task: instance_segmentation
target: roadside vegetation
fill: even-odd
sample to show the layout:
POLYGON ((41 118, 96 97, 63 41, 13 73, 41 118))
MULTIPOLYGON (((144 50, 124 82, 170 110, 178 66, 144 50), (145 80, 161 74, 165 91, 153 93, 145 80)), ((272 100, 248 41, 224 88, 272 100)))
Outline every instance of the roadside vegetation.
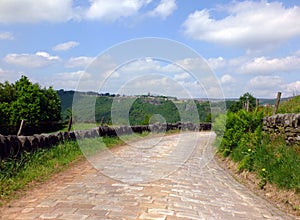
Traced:
MULTIPOLYGON (((300 193, 300 151, 299 146, 287 146, 283 137, 268 134, 262 131, 262 119, 265 113, 262 109, 253 109, 252 111, 248 112, 243 109, 240 109, 236 111, 228 111, 227 115, 222 115, 217 118, 214 124, 216 128, 217 138, 215 143, 218 147, 218 153, 224 157, 228 157, 238 164, 238 170, 241 172, 245 170, 247 171, 254 172, 260 180, 259 187, 263 189, 267 183, 275 184, 278 188, 285 189, 290 189, 300 193), (225 132, 220 129, 224 126, 224 124, 226 119, 225 132)), ((280 108, 282 113, 295 111, 294 103, 299 107, 299 96, 298 96, 281 104, 280 108)))
POLYGON ((20 124, 21 120, 25 120, 28 129, 32 132, 43 132, 58 128, 53 126, 53 125, 61 119, 61 102, 55 90, 50 87, 48 88, 42 88, 37 84, 33 84, 26 76, 22 76, 19 80, 12 84, 7 81, 0 84, 0 134, 16 134, 20 124))
POLYGON ((278 110, 278 113, 300 113, 300 95, 298 96, 294 96, 296 97, 291 98, 288 100, 281 103, 278 110))

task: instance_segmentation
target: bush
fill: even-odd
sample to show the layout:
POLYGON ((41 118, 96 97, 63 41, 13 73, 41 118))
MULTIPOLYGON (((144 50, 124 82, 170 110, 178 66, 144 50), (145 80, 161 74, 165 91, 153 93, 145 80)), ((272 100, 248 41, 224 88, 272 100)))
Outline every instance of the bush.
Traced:
POLYGON ((34 129, 40 126, 40 122, 56 122, 60 120, 60 116, 61 106, 60 100, 57 94, 51 87, 47 89, 45 88, 42 89, 38 84, 34 84, 30 82, 26 76, 22 76, 15 84, 11 84, 7 82, 3 83, 0 83, 0 129, 0 133, 15 133, 17 128, 19 125, 21 120, 25 120, 27 125, 34 129))
MULTIPOLYGON (((261 131, 262 125, 262 114, 257 112, 250 113, 245 111, 246 110, 240 110, 236 113, 230 112, 227 113, 226 120, 226 129, 220 145, 219 146, 219 151, 223 153, 224 156, 227 156, 231 154, 235 148, 236 148, 240 145, 247 144, 249 137, 246 136, 250 134, 247 134, 256 131, 261 131)), ((216 121, 223 120, 221 119, 217 119, 216 121)))
MULTIPOLYGON (((226 119, 226 129, 223 138, 221 141, 217 139, 216 143, 221 143, 218 149, 221 154, 226 157, 228 156, 233 160, 238 163, 238 170, 241 171, 245 170, 255 172, 261 180, 259 185, 262 189, 267 182, 273 183, 282 188, 300 190, 300 156, 299 149, 295 147, 287 147, 283 137, 274 136, 274 137, 262 132, 262 112, 258 113, 257 112, 249 113, 241 110, 236 113, 228 112, 226 119)), ((219 122, 225 119, 220 118, 215 121, 219 122)), ((220 135, 217 131, 216 135, 220 135)))

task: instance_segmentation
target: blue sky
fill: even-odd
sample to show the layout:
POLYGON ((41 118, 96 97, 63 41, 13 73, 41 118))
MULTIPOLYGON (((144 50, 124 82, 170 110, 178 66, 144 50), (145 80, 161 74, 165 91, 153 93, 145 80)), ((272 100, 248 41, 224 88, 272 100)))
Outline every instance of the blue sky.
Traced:
MULTIPOLYGON (((281 91, 285 97, 300 93, 300 9, 298 0, 282 1, 241 1, 149 0, 92 0, 88 1, 80 0, 0 0, 0 81, 16 81, 22 74, 28 76, 33 82, 37 82, 43 86, 52 86, 56 89, 77 90, 79 81, 84 86, 79 88, 83 90, 91 90, 103 92, 117 92, 121 90, 125 93, 124 84, 133 89, 134 82, 145 90, 154 93, 160 88, 166 88, 165 94, 178 96, 176 85, 188 90, 193 97, 202 97, 206 94, 199 91, 198 85, 185 71, 173 69, 171 64, 152 59, 137 60, 121 68, 111 59, 105 60, 100 62, 105 71, 115 71, 106 86, 100 86, 88 71, 89 64, 99 55, 122 42, 138 38, 153 37, 168 39, 182 43, 199 53, 207 62, 224 93, 225 97, 238 97, 247 91, 257 97, 274 98, 277 91, 281 91)), ((188 60, 192 66, 191 58, 187 57, 177 62, 184 63, 188 60)), ((201 84, 208 84, 204 79, 201 84)))

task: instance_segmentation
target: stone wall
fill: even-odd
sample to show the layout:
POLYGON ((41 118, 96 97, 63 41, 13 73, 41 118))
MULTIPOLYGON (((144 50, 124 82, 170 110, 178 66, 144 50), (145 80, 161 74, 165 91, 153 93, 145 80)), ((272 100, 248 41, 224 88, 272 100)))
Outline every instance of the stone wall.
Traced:
POLYGON ((30 136, 22 136, 10 135, 6 136, 0 135, 0 160, 11 157, 16 157, 20 156, 24 152, 30 152, 35 150, 39 148, 49 148, 56 145, 61 142, 80 139, 85 138, 90 138, 107 136, 109 137, 118 136, 126 134, 137 133, 141 133, 146 131, 150 132, 161 132, 169 130, 177 130, 175 129, 194 131, 202 131, 211 130, 211 123, 205 123, 197 125, 190 123, 177 123, 175 124, 155 124, 147 126, 128 126, 114 127, 102 126, 87 130, 82 130, 66 132, 59 132, 51 134, 41 134, 30 136))
POLYGON ((267 132, 276 134, 280 134, 284 136, 288 144, 300 144, 300 114, 277 114, 277 115, 266 117, 263 120, 263 130, 267 132))

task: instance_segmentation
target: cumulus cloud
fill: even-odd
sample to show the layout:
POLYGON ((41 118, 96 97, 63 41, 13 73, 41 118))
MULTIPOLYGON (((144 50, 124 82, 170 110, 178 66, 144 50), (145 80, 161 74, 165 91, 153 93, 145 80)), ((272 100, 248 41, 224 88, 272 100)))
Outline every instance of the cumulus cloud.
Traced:
POLYGON ((235 79, 230 75, 228 74, 226 74, 222 76, 220 80, 222 84, 230 84, 235 82, 235 79))
POLYGON ((5 71, 1 68, 0 69, 0 76, 5 75, 5 71))
POLYGON ((86 67, 88 65, 95 59, 94 57, 80 56, 78 57, 72 57, 66 62, 65 66, 68 68, 82 67, 86 67))
POLYGON ((182 72, 184 73, 176 74, 175 73, 174 79, 175 81, 179 81, 189 79, 191 77, 190 74, 186 73, 188 72, 182 72))
POLYGON ((210 58, 207 60, 208 64, 212 69, 212 70, 216 70, 222 68, 226 65, 226 60, 222 57, 218 57, 216 58, 210 58))
POLYGON ((271 98, 275 98, 277 94, 278 91, 282 92, 282 96, 284 97, 288 97, 296 95, 300 95, 300 81, 295 81, 288 83, 281 77, 279 76, 256 76, 249 81, 246 86, 247 91, 249 91, 255 95, 257 97, 271 98))
POLYGON ((34 54, 25 54, 27 53, 20 54, 16 54, 14 53, 6 55, 3 60, 7 63, 11 64, 25 67, 30 68, 39 68, 47 66, 56 62, 60 60, 61 59, 57 56, 52 56, 46 52, 38 52, 34 54))
POLYGON ((91 75, 91 82, 90 86, 86 86, 87 81, 83 82, 82 88, 96 89, 97 91, 123 94, 121 90, 124 88, 128 90, 126 94, 141 94, 150 92, 153 93, 160 93, 164 92, 164 94, 173 95, 184 97, 179 93, 183 88, 185 92, 189 91, 194 97, 199 97, 203 94, 205 97, 208 93, 209 97, 222 97, 219 92, 208 92, 218 86, 218 80, 211 75, 207 75, 204 70, 209 71, 209 68, 204 69, 203 65, 207 65, 202 59, 192 58, 181 60, 175 63, 170 63, 155 59, 147 58, 138 59, 121 66, 109 65, 109 63, 113 64, 112 60, 108 57, 98 61, 97 59, 86 69, 91 75), (197 79, 184 68, 187 66, 194 67, 193 72, 202 72, 198 79, 202 82, 197 82, 197 79), (98 82, 98 87, 93 87, 96 81, 98 82), (206 89, 207 94, 203 93, 206 89))
MULTIPOLYGON (((169 96, 184 97, 188 97, 191 95, 190 94, 187 88, 186 88, 180 83, 167 76, 165 76, 157 74, 149 74, 147 75, 143 75, 135 77, 128 81, 119 88, 119 89, 115 91, 120 94, 128 94, 132 95, 141 94, 146 94, 149 92, 152 94, 169 96)), ((200 87, 199 85, 198 88, 200 87)))
POLYGON ((300 8, 296 6, 289 8, 284 7, 282 3, 261 1, 262 2, 246 1, 241 2, 235 1, 233 3, 222 8, 227 14, 227 16, 217 19, 214 18, 212 12, 206 9, 190 14, 183 24, 184 32, 187 36, 193 39, 229 45, 237 45, 249 48, 259 48, 262 46, 277 44, 297 36, 300 36, 300 27, 299 23, 300 17, 300 8))
POLYGON ((79 45, 79 43, 75 41, 67 41, 69 42, 65 42, 57 45, 53 47, 53 50, 56 51, 66 51, 75 47, 79 45))
POLYGON ((0 23, 8 24, 13 23, 34 23, 42 21, 57 22, 62 22, 70 20, 74 16, 72 6, 72 0, 63 0, 65 1, 57 0, 42 0, 44 1, 36 0, 21 0, 23 1, 15 0, 0 0, 0 23))
POLYGON ((249 61, 241 66, 238 70, 239 73, 246 74, 272 74, 282 72, 289 72, 297 70, 300 70, 300 57, 294 56, 286 56, 288 57, 280 58, 270 58, 262 57, 254 58, 253 60, 249 61))
POLYGON ((9 70, 7 70, 0 68, 0 82, 8 81, 10 82, 14 82, 20 78, 20 75, 23 73, 19 73, 9 70))
POLYGON ((260 97, 265 97, 267 98, 276 97, 277 92, 280 91, 284 90, 285 86, 285 83, 281 76, 257 76, 251 79, 250 79, 246 86, 246 90, 254 94, 255 96, 260 97))
POLYGON ((94 85, 95 81, 91 79, 91 74, 85 71, 81 70, 78 71, 72 72, 63 72, 54 74, 50 79, 48 83, 49 84, 50 83, 54 85, 56 89, 60 89, 63 88, 67 90, 69 89, 72 90, 76 90, 79 82, 84 82, 85 86, 81 88, 82 90, 80 91, 90 91, 92 87, 93 89, 97 87, 94 85))
POLYGON ((88 73, 82 70, 78 70, 80 71, 70 72, 58 73, 56 76, 61 79, 68 80, 66 81, 71 80, 78 80, 82 78, 85 79, 87 79, 91 77, 91 74, 88 73))
POLYGON ((109 22, 112 22, 117 20, 123 17, 128 17, 137 14, 140 9, 151 2, 151 0, 123 0, 125 1, 113 0, 108 1, 106 0, 92 0, 90 6, 86 12, 86 15, 85 15, 87 19, 96 20, 101 20, 109 22))
POLYGON ((44 1, 36 0, 0 0, 0 24, 25 23, 52 22, 66 22, 70 20, 80 20, 84 19, 91 20, 98 20, 108 22, 113 22, 120 19, 143 14, 153 17, 160 17, 164 19, 173 13, 177 6, 175 0, 161 0, 152 11, 148 11, 147 5, 148 7, 152 0, 126 0, 122 1, 118 0, 90 0, 87 5, 78 3, 77 1, 71 0, 42 0, 44 1))
POLYGON ((14 40, 14 37, 12 33, 8 32, 0 32, 0 40, 14 40))
POLYGON ((149 16, 158 17, 160 17, 164 19, 172 14, 177 8, 176 1, 174 0, 161 0, 159 4, 156 7, 156 8, 148 13, 149 16))
POLYGON ((288 95, 288 96, 299 95, 300 95, 300 81, 294 81, 296 82, 288 83, 286 86, 286 91, 288 95))
POLYGON ((298 50, 294 53, 296 56, 300 56, 300 50, 298 50))

